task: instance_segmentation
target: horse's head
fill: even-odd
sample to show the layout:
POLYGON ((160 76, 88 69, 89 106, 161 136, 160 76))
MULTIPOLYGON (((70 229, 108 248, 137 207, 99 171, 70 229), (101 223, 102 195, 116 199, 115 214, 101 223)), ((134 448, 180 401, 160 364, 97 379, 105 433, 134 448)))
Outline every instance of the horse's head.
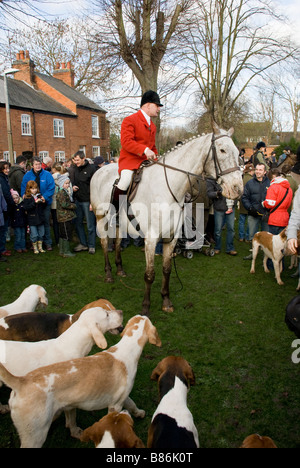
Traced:
POLYGON ((234 132, 233 128, 228 131, 220 129, 214 122, 213 127, 214 132, 211 136, 211 146, 209 155, 206 161, 204 170, 207 177, 215 178, 222 188, 223 197, 235 199, 242 195, 243 189, 242 173, 239 167, 238 160, 239 152, 232 139, 232 136, 234 132))

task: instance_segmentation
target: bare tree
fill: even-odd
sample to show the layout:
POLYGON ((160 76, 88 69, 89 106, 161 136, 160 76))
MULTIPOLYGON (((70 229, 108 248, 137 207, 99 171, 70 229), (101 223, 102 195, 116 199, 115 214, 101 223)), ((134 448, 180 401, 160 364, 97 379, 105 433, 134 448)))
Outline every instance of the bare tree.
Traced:
POLYGON ((47 4, 54 3, 50 0, 0 0, 0 30, 3 29, 7 30, 10 29, 10 22, 14 25, 16 21, 21 22, 25 24, 28 18, 41 18, 45 17, 45 13, 43 11, 43 6, 47 4))
POLYGON ((90 23, 82 19, 75 19, 71 20, 56 20, 49 22, 38 21, 33 23, 30 28, 16 29, 10 43, 11 49, 16 52, 23 48, 30 50, 30 55, 36 66, 39 71, 51 75, 56 67, 57 63, 67 62, 71 61, 73 67, 75 71, 75 82, 74 87, 79 91, 89 95, 106 89, 108 79, 114 80, 114 70, 103 65, 98 43, 91 39, 93 27, 90 23))
POLYGON ((191 5, 191 0, 182 0, 175 2, 171 0, 98 0, 93 3, 101 8, 104 15, 98 26, 98 32, 95 38, 102 46, 103 52, 102 57, 108 62, 112 62, 119 68, 124 70, 124 65, 130 69, 140 86, 142 93, 150 89, 158 91, 158 75, 161 68, 168 60, 168 53, 174 46, 175 32, 179 33, 185 25, 184 18, 191 5))
MULTIPOLYGON (((17 25, 21 28, 21 25, 28 27, 33 20, 38 19, 41 21, 47 22, 46 16, 49 19, 49 14, 44 11, 47 4, 52 5, 55 3, 51 0, 0 0, 0 64, 5 66, 12 61, 12 54, 9 53, 9 49, 11 44, 11 40, 14 35, 17 25), (6 59, 9 55, 9 60, 6 59)), ((64 3, 69 0, 64 0, 59 3, 64 3)))
POLYGON ((293 138, 297 139, 298 130, 300 119, 300 84, 292 79, 290 75, 290 79, 286 79, 286 74, 284 78, 278 78, 276 88, 276 93, 280 100, 285 103, 289 110, 292 118, 293 124, 293 138))
POLYGON ((196 82, 207 111, 221 126, 232 107, 236 104, 245 91, 256 77, 262 74, 275 65, 290 58, 298 52, 297 48, 293 47, 289 39, 277 37, 275 29, 271 30, 268 26, 272 21, 277 23, 282 20, 273 11, 270 0, 196 0, 193 15, 194 21, 190 21, 190 30, 185 36, 185 49, 181 50, 183 63, 192 82, 196 82))

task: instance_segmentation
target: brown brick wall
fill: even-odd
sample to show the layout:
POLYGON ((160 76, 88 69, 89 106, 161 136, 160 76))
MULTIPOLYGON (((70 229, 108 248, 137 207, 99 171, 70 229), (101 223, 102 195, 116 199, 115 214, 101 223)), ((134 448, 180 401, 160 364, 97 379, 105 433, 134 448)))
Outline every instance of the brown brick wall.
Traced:
MULTIPOLYGON (((107 121, 105 112, 96 111, 78 108, 75 103, 53 88, 34 73, 35 66, 29 55, 29 51, 21 51, 16 55, 16 61, 12 64, 20 71, 15 74, 15 80, 25 81, 36 89, 43 92, 72 112, 75 116, 61 115, 53 115, 45 113, 19 110, 11 107, 11 116, 14 152, 17 156, 25 152, 31 152, 36 156, 42 151, 47 152, 54 160, 56 151, 64 152, 67 160, 77 151, 84 146, 87 157, 92 157, 93 153, 92 151, 93 147, 100 147, 101 154, 105 159, 110 148, 109 134, 110 136, 109 122, 107 121), (30 115, 32 136, 23 136, 21 129, 21 114, 30 115), (64 137, 54 137, 53 122, 54 118, 62 119, 64 122, 64 137), (97 115, 99 118, 99 132, 100 138, 92 138, 92 115, 97 115)), ((3 158, 3 152, 8 151, 7 131, 6 120, 5 106, 0 107, 0 158, 3 158)), ((69 61, 67 67, 63 64, 58 64, 54 74, 59 79, 66 82, 69 86, 74 86, 74 72, 69 61)))
MULTIPOLYGON (((105 116, 101 113, 82 109, 78 109, 78 115, 74 117, 55 115, 50 115, 36 112, 33 117, 32 112, 24 111, 11 108, 11 115, 13 138, 14 152, 18 155, 25 151, 30 151, 38 155, 40 151, 49 151, 49 156, 54 159, 55 151, 64 151, 66 159, 70 157, 82 146, 86 146, 86 153, 87 157, 92 157, 92 146, 100 146, 102 156, 106 158, 106 153, 109 152, 109 141, 108 134, 105 135, 105 129, 108 124, 104 125, 106 121, 105 116), (22 136, 21 127, 21 114, 30 115, 32 136, 22 136), (64 123, 65 138, 54 137, 53 126, 53 118, 63 119, 64 123), (92 138, 92 128, 91 115, 99 115, 100 139, 92 138), (34 121, 35 123, 35 133, 34 130, 34 121)), ((8 150, 6 118, 5 108, 0 106, 0 160, 3 156, 3 152, 8 150)))

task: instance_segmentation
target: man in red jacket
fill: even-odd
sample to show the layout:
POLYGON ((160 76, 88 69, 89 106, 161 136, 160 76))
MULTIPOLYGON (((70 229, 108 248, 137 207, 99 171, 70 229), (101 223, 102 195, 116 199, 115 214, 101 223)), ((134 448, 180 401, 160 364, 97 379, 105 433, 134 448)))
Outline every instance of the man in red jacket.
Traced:
POLYGON ((266 198, 263 204, 264 207, 271 210, 268 222, 269 226, 269 232, 276 235, 280 233, 289 223, 289 215, 288 210, 291 204, 293 196, 293 192, 287 179, 283 177, 278 169, 271 170, 272 176, 271 184, 267 190, 266 198), (280 201, 282 203, 279 205, 280 201))
POLYGON ((121 148, 119 162, 119 169, 120 179, 113 189, 112 202, 118 213, 119 209, 119 195, 125 195, 130 184, 132 177, 133 171, 139 168, 143 161, 156 159, 158 153, 155 145, 156 127, 150 117, 157 117, 162 106, 160 99, 157 93, 150 90, 143 94, 139 111, 125 118, 122 123, 121 130, 121 148))

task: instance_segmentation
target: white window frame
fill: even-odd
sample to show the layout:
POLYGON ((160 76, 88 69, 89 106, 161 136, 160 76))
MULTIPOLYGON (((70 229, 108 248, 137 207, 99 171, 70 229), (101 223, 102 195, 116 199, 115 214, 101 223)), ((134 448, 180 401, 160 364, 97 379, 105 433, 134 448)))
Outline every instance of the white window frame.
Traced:
POLYGON ((97 115, 93 115, 91 116, 92 120, 92 138, 100 138, 99 133, 99 117, 97 115))
POLYGON ((40 151, 39 154, 39 158, 43 161, 45 160, 43 159, 49 156, 49 152, 47 151, 40 151))
POLYGON ((60 119, 54 119, 53 122, 53 127, 54 137, 57 138, 61 138, 65 137, 64 130, 64 120, 60 119))
MULTIPOLYGON (((10 162, 10 152, 8 151, 4 151, 3 154, 3 160, 7 162, 10 162)), ((16 163, 16 152, 14 151, 13 153, 14 163, 16 163)))
POLYGON ((65 162, 66 158, 65 157, 65 152, 63 151, 55 151, 54 155, 55 157, 55 162, 65 162))
POLYGON ((21 117, 21 132, 22 136, 32 136, 31 127, 31 122, 30 115, 26 114, 22 114, 21 117))
POLYGON ((96 157, 100 156, 100 146, 93 146, 92 149, 92 158, 94 159, 96 157))

